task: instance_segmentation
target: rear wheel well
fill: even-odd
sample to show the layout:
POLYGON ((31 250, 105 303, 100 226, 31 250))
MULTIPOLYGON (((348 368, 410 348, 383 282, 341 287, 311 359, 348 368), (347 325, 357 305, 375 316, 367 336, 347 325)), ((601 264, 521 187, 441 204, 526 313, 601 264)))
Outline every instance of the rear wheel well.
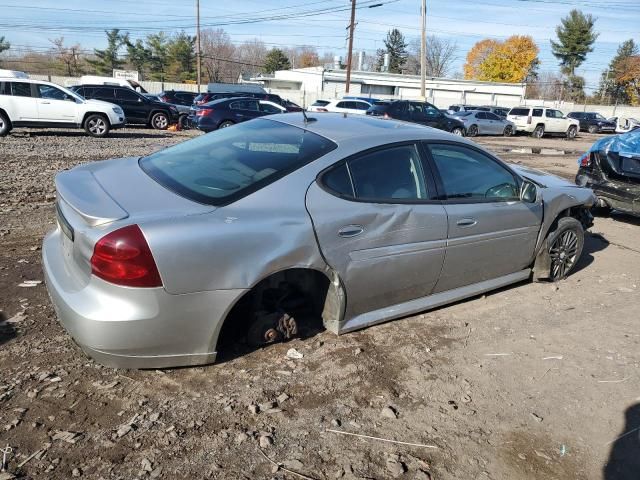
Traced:
POLYGON ((332 283, 326 275, 319 271, 307 268, 292 268, 275 273, 260 281, 237 301, 225 319, 218 335, 216 351, 224 353, 245 340, 252 325, 259 320, 258 317, 277 312, 285 313, 294 318, 301 336, 310 336, 323 329, 323 319, 335 313, 330 310, 333 303, 329 301, 332 283))

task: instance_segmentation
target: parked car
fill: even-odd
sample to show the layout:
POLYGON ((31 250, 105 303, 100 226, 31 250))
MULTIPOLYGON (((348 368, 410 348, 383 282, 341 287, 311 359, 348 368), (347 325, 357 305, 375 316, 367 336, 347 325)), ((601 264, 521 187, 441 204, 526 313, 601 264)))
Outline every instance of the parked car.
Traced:
POLYGON ((24 76, 19 78, 14 76, 10 77, 0 78, 0 136, 6 135, 14 128, 24 127, 37 128, 82 128, 90 135, 96 137, 106 137, 110 131, 124 126, 125 120, 125 115, 121 107, 114 104, 95 100, 86 100, 74 92, 66 88, 50 82, 29 79, 24 76))
POLYGON ((311 112, 318 111, 324 111, 322 110, 318 110, 319 108, 323 108, 330 103, 330 100, 324 100, 321 99, 317 100, 308 107, 307 110, 311 112))
POLYGON ((597 205, 602 210, 608 210, 615 209, 629 214, 640 215, 640 128, 638 130, 610 137, 606 137, 595 142, 587 153, 579 159, 579 168, 575 180, 576 184, 593 189, 597 197, 597 205))
POLYGON ((314 110, 317 112, 328 112, 341 113, 360 114, 364 115, 372 105, 368 101, 351 99, 353 100, 336 99, 331 101, 322 107, 318 107, 314 110))
POLYGON ((199 94, 195 92, 183 91, 170 90, 166 90, 157 95, 161 101, 175 105, 178 105, 190 107, 193 105, 195 99, 199 94))
POLYGON ((607 120, 616 123, 616 128, 615 133, 625 133, 631 131, 635 129, 640 128, 640 121, 634 118, 626 117, 612 117, 607 120))
POLYGON ((284 99, 280 105, 284 107, 288 112, 299 112, 303 111, 303 108, 295 103, 287 99, 284 99))
POLYGON ((383 101, 375 102, 373 106, 367 111, 367 115, 378 116, 406 121, 420 124, 440 129, 461 136, 466 135, 466 130, 463 122, 456 117, 446 115, 433 105, 427 102, 400 100, 393 101, 383 101))
POLYGON ((376 101, 378 101, 381 99, 364 96, 344 96, 343 99, 347 100, 351 99, 362 100, 372 104, 376 101))
POLYGON ((219 93, 206 93, 198 95, 194 100, 193 104, 197 106, 205 104, 215 100, 227 98, 248 98, 248 97, 260 100, 266 100, 284 107, 288 111, 302 111, 302 108, 291 101, 282 99, 279 95, 266 93, 254 92, 223 92, 219 93))
POLYGON ((467 136, 472 137, 478 135, 498 135, 511 136, 515 134, 515 124, 491 112, 490 111, 471 111, 459 112, 454 116, 463 121, 467 136))
POLYGON ((563 135, 570 139, 575 139, 579 130, 579 121, 565 116, 558 110, 545 107, 535 107, 523 106, 512 108, 508 114, 507 119, 515 124, 517 132, 526 132, 537 138, 542 138, 545 134, 556 135, 563 135))
POLYGON ((215 100, 206 104, 192 107, 192 111, 189 117, 189 124, 203 131, 207 132, 226 127, 262 116, 278 113, 285 113, 286 109, 280 105, 266 100, 260 100, 250 97, 234 97, 215 100))
POLYGON ((473 142, 444 132, 380 118, 325 113, 311 118, 292 113, 261 118, 192 139, 143 157, 88 163, 57 174, 57 227, 45 237, 42 250, 45 281, 60 321, 81 348, 102 364, 126 368, 157 368, 213 362, 221 346, 240 337, 259 345, 293 337, 310 322, 319 321, 336 335, 423 311, 533 277, 560 280, 572 271, 581 256, 585 228, 591 225, 589 210, 595 199, 591 191, 549 174, 506 164, 473 142))
POLYGON ((475 109, 479 108, 477 106, 462 104, 453 104, 455 105, 450 105, 448 109, 448 113, 453 114, 460 112, 477 110, 475 109))
POLYGON ((503 118, 506 118, 508 114, 510 109, 509 108, 494 106, 480 106, 476 108, 475 109, 475 110, 480 111, 484 111, 493 113, 503 118))
POLYGON ((572 112, 567 115, 568 118, 579 120, 579 126, 581 131, 587 131, 592 134, 606 132, 613 133, 616 129, 616 123, 608 120, 603 116, 596 112, 572 112))
POLYGON ((127 124, 144 124, 150 126, 155 129, 164 130, 170 125, 178 122, 179 114, 177 107, 163 102, 153 100, 127 87, 107 85, 79 85, 70 88, 75 92, 88 99, 94 99, 106 101, 120 106, 126 115, 127 124))

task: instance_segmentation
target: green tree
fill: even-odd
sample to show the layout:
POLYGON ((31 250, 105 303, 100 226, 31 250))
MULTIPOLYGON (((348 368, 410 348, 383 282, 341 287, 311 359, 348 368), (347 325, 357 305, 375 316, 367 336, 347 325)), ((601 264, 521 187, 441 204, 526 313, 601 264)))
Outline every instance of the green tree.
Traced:
POLYGON ((568 16, 561 19, 561 24, 556 27, 556 33, 558 42, 551 40, 552 52, 555 57, 559 59, 562 70, 569 78, 575 76, 575 69, 585 61, 587 54, 593 51, 592 46, 599 34, 594 31, 594 27, 596 20, 592 15, 585 15, 580 10, 572 9, 568 16))
POLYGON ((94 49, 95 59, 88 59, 87 62, 95 69, 97 73, 111 76, 113 74, 113 70, 121 68, 124 63, 124 60, 119 58, 118 52, 121 47, 127 43, 128 39, 128 34, 121 34, 119 29, 113 29, 109 31, 105 31, 107 38, 107 48, 103 50, 94 49))
POLYGON ((149 61, 150 75, 153 80, 166 81, 167 71, 170 62, 169 53, 169 38, 162 32, 155 34, 151 34, 147 36, 146 41, 147 47, 149 51, 149 61))
POLYGON ((291 68, 289 60, 283 51, 274 47, 272 50, 268 52, 265 58, 264 67, 264 71, 267 73, 272 73, 278 70, 286 70, 291 68))
MULTIPOLYGON (((0 36, 0 54, 9 49, 11 45, 10 44, 8 41, 5 41, 5 37, 4 36, 0 36)), ((2 63, 0 59, 0 61, 0 66, 2 63)))
POLYGON ((172 80, 179 82, 183 82, 187 80, 195 80, 196 76, 195 67, 195 55, 194 51, 195 41, 195 37, 188 36, 185 32, 181 32, 170 41, 167 52, 170 60, 168 69, 168 73, 172 80))
POLYGON ((135 44, 129 41, 128 40, 126 45, 127 49, 127 56, 128 62, 137 72, 138 70, 140 80, 145 80, 145 75, 148 69, 148 64, 151 57, 151 52, 144 44, 142 40, 136 40, 135 44))
POLYGON ((601 101, 606 100, 612 103, 620 103, 625 104, 630 103, 628 82, 620 82, 619 80, 622 76, 624 68, 627 64, 627 60, 632 57, 637 56, 640 52, 640 50, 632 38, 620 44, 614 57, 611 61, 607 70, 602 73, 600 83, 599 89, 596 95, 601 101))
POLYGON ((386 51, 389 55, 389 73, 402 73, 402 68, 406 63, 408 55, 407 48, 407 44, 403 35, 399 30, 394 28, 388 32, 387 36, 384 42, 386 51))

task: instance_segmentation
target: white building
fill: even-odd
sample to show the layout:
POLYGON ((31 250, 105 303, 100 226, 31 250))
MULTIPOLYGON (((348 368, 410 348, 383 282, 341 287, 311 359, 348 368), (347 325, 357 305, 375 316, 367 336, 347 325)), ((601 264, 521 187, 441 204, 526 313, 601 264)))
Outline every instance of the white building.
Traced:
MULTIPOLYGON (((445 108, 452 104, 461 103, 480 105, 498 105, 507 107, 519 105, 524 101, 526 83, 502 83, 428 77, 426 81, 426 99, 440 108, 445 108)), ((318 98, 330 99, 343 97, 345 93, 346 71, 339 69, 328 69, 321 67, 306 68, 278 71, 271 75, 263 74, 251 78, 251 82, 256 81, 262 82, 267 89, 275 90, 285 96, 292 97, 297 96, 293 91, 301 91, 301 97, 308 103, 318 98)), ((362 71, 352 71, 349 95, 379 98, 420 98, 420 77, 416 75, 408 75, 362 71)))

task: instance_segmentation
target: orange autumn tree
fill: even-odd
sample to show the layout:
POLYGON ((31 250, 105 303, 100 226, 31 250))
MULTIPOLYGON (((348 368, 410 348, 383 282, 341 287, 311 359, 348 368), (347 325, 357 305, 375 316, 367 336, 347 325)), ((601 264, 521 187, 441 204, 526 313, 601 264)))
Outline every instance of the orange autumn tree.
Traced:
POLYGON ((498 41, 490 39, 485 39, 476 43, 467 54, 466 61, 464 65, 464 73, 465 79, 478 79, 480 72, 480 67, 489 55, 496 49, 499 44, 498 41))
POLYGON ((476 43, 467 56, 467 63, 464 67, 465 71, 465 78, 486 81, 494 81, 515 83, 524 81, 539 63, 538 58, 539 49, 531 37, 515 35, 502 42, 487 39, 476 43))
POLYGON ((616 82, 625 85, 625 89, 630 101, 631 105, 636 106, 640 105, 640 55, 634 55, 622 60, 616 67, 616 82))

